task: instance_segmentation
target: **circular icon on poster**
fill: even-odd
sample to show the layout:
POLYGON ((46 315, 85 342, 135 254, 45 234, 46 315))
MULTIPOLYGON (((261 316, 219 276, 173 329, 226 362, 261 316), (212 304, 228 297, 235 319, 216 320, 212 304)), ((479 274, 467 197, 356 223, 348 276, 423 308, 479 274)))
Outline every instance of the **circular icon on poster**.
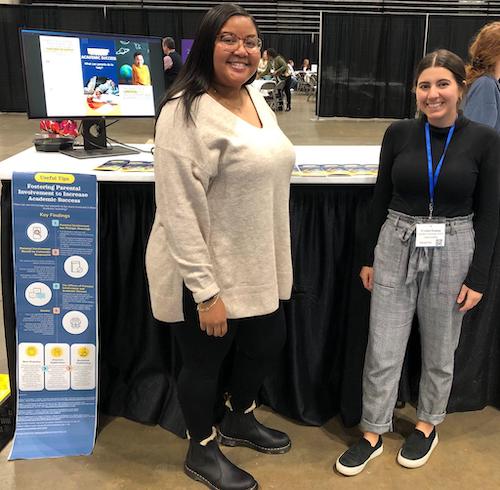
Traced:
POLYGON ((43 242, 47 238, 48 234, 48 230, 44 224, 38 223, 33 223, 28 226, 27 230, 27 234, 28 238, 35 242, 43 242))
POLYGON ((88 327, 88 319, 85 314, 79 311, 70 311, 63 316, 62 323, 63 327, 68 333, 73 334, 79 334, 85 331, 88 327))
POLYGON ((86 275, 89 267, 87 262, 84 258, 80 256, 74 255, 66 259, 64 263, 64 269, 68 276, 75 278, 80 278, 86 275))
POLYGON ((36 346, 33 346, 31 345, 26 348, 26 355, 30 357, 34 357, 37 356, 38 352, 38 350, 36 346))
POLYGON ((31 284, 26 288, 25 293, 25 297, 27 301, 31 304, 35 306, 43 306, 50 302, 52 295, 51 289, 45 284, 40 282, 36 282, 31 284))
POLYGON ((54 347, 50 350, 52 357, 57 358, 58 358, 62 357, 63 353, 63 349, 60 347, 56 347, 58 346, 54 347))
POLYGON ((84 346, 78 349, 78 355, 83 358, 85 358, 89 356, 90 352, 88 348, 84 346))

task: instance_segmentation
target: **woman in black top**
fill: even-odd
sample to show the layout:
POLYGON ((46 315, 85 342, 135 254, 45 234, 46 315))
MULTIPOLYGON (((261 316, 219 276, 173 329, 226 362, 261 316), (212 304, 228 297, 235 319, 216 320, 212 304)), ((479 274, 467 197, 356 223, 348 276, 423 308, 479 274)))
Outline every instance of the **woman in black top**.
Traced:
POLYGON ((396 122, 389 127, 383 139, 377 183, 375 189, 369 232, 367 258, 360 274, 364 287, 372 292, 369 336, 363 379, 363 413, 360 426, 364 437, 338 458, 335 468, 344 475, 354 475, 362 471, 368 462, 383 452, 382 435, 392 428, 392 410, 395 405, 402 365, 414 313, 418 314, 422 347, 422 366, 416 427, 399 452, 398 461, 403 467, 414 468, 424 465, 438 442, 435 426, 443 421, 453 376, 454 352, 458 344, 463 315, 480 301, 486 288, 499 219, 499 171, 500 139, 494 130, 466 119, 458 110, 464 92, 465 68, 462 60, 450 51, 440 50, 425 56, 417 68, 415 87, 418 108, 422 114, 421 119, 396 122))

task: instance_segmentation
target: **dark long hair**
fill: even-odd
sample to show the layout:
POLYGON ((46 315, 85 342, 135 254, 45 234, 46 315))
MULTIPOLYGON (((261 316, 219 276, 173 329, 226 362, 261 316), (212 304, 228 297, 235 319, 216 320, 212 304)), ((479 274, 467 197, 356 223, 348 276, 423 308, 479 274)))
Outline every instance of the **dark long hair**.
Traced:
POLYGON ((458 86, 464 88, 464 83, 466 78, 465 63, 459 56, 452 52, 445 49, 439 49, 428 54, 423 58, 421 60, 417 66, 414 81, 414 89, 417 85, 418 79, 423 71, 428 68, 435 67, 442 67, 448 69, 453 75, 458 86))
MULTIPOLYGON (((254 18, 244 9, 238 5, 230 3, 225 3, 214 7, 207 12, 201 22, 195 39, 187 59, 175 81, 168 90, 158 110, 158 116, 164 105, 182 91, 182 100, 186 122, 193 121, 191 110, 196 98, 206 92, 214 79, 213 56, 216 38, 223 25, 233 16, 242 16, 251 19, 257 31, 257 35, 261 36, 254 18)), ((255 74, 244 83, 248 84, 254 81, 255 74)))

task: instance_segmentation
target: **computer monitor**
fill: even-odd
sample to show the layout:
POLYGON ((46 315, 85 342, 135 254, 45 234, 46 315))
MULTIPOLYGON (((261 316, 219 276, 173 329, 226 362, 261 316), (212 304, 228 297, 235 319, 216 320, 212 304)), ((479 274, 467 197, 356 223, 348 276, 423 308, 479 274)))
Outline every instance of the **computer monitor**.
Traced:
POLYGON ((140 36, 93 33, 59 32, 50 30, 20 29, 23 66, 28 107, 27 114, 30 119, 82 119, 84 143, 83 157, 134 153, 129 149, 107 145, 105 125, 105 118, 154 117, 165 92, 161 38, 140 36))

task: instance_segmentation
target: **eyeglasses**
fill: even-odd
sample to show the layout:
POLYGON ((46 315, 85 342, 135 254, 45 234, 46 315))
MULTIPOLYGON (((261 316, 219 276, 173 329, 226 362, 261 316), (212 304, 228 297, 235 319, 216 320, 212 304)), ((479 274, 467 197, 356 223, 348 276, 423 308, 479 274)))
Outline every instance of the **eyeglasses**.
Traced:
POLYGON ((239 37, 232 33, 223 33, 219 35, 218 34, 217 39, 221 44, 224 50, 232 52, 239 48, 240 42, 241 40, 243 43, 243 45, 247 52, 252 53, 257 51, 261 49, 262 45, 262 40, 255 36, 249 36, 243 39, 239 37))

